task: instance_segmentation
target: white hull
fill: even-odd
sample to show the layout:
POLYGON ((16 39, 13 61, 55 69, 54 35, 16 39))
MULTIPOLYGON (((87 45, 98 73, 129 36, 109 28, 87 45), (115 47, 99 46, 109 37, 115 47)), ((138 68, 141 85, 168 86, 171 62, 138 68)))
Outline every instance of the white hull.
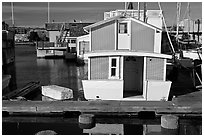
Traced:
POLYGON ((144 83, 144 87, 147 87, 143 89, 143 93, 142 95, 126 97, 123 97, 124 93, 123 86, 123 80, 82 80, 85 98, 88 100, 94 100, 98 99, 105 100, 114 100, 133 101, 160 101, 162 100, 167 101, 169 96, 170 86, 171 88, 171 82, 169 81, 147 81, 144 83))
POLYGON ((37 57, 40 58, 48 57, 59 56, 64 56, 64 51, 60 51, 54 50, 50 49, 52 50, 47 50, 49 49, 45 50, 37 49, 37 57))
POLYGON ((200 52, 198 55, 197 51, 184 51, 186 50, 182 51, 183 56, 184 58, 188 58, 193 59, 193 60, 202 58, 202 54, 200 52), (199 56, 200 56, 200 57, 199 58, 199 56))
POLYGON ((72 89, 67 88, 55 85, 51 85, 47 86, 42 86, 42 95, 43 95, 50 98, 57 100, 72 99, 73 97, 73 93, 72 89))

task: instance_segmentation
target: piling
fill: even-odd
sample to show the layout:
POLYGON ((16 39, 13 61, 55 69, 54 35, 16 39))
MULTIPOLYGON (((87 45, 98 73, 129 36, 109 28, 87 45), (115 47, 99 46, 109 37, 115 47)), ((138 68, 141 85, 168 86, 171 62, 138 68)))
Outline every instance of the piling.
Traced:
POLYGON ((79 116, 79 127, 83 129, 89 129, 94 127, 95 125, 94 115, 92 114, 82 114, 80 115, 79 116))
POLYGON ((51 130, 43 130, 45 131, 40 131, 35 134, 36 135, 57 135, 57 133, 55 131, 51 130))
POLYGON ((177 116, 171 115, 163 115, 161 118, 161 128, 162 134, 167 135, 177 135, 178 133, 178 129, 179 125, 178 127, 178 122, 179 118, 177 116))

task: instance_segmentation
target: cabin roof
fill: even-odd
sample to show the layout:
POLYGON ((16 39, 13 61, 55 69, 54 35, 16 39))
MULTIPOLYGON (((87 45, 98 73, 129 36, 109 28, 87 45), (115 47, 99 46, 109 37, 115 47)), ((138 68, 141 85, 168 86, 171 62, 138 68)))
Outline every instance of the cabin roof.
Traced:
POLYGON ((163 58, 168 59, 172 59, 172 55, 163 54, 157 53, 153 53, 141 51, 136 51, 130 50, 132 51, 126 50, 114 50, 110 51, 104 50, 102 51, 98 51, 90 52, 85 54, 86 57, 94 57, 109 56, 137 56, 148 57, 163 58))
POLYGON ((128 19, 127 18, 131 19, 131 20, 139 23, 145 26, 149 27, 153 29, 157 29, 157 30, 161 31, 163 30, 155 26, 150 24, 137 19, 132 17, 129 17, 125 15, 121 15, 117 16, 104 20, 97 22, 93 24, 89 25, 83 28, 87 31, 89 31, 91 27, 92 28, 93 28, 109 22, 120 19, 126 19, 124 18, 128 19))

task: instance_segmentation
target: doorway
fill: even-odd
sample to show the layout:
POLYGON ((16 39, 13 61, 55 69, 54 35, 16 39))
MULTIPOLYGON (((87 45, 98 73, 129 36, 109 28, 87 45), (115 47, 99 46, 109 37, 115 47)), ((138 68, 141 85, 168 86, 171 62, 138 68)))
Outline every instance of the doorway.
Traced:
POLYGON ((127 56, 125 57, 124 58, 124 70, 123 74, 124 84, 124 91, 123 96, 126 97, 136 96, 143 95, 143 73, 144 59, 143 57, 127 56))
POLYGON ((121 21, 120 23, 119 21, 118 28, 118 49, 130 49, 130 37, 131 39, 130 32, 130 22, 126 21, 121 21))

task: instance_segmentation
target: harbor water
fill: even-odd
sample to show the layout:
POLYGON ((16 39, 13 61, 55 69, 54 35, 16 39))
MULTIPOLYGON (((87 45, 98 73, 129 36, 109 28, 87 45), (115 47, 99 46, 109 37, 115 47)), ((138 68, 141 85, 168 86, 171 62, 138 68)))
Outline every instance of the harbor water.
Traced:
MULTIPOLYGON (((96 135, 101 134, 108 135, 106 134, 135 135, 150 134, 154 135, 159 134, 168 134, 162 129, 160 124, 161 122, 159 118, 150 119, 130 118, 97 118, 95 127, 88 129, 82 129, 78 124, 78 118, 62 117, 34 117, 32 116, 28 117, 10 116, 8 117, 3 117, 2 124, 2 134, 7 135, 33 135, 40 131, 49 130, 53 131, 60 135, 81 135, 94 134, 96 135)), ((72 99, 75 101, 85 100, 83 93, 80 89, 81 89, 81 79, 87 79, 87 65, 83 66, 78 66, 75 62, 67 61, 64 59, 49 59, 37 58, 35 48, 34 46, 19 45, 15 47, 15 54, 16 56, 15 63, 10 65, 3 68, 3 71, 12 75, 12 78, 9 87, 10 87, 10 91, 21 88, 29 82, 34 81, 39 81, 41 85, 56 85, 65 87, 70 88, 74 91, 73 94, 74 98, 72 99)), ((202 134, 202 122, 201 118, 182 118, 179 122, 179 128, 176 134, 183 135, 198 135, 202 134)), ((42 100, 41 91, 38 91, 29 98, 29 100, 42 100)))
MULTIPOLYGON (((87 71, 87 65, 83 66, 77 66, 76 62, 71 61, 67 61, 64 59, 51 59, 37 58, 36 55, 36 51, 34 46, 20 45, 19 45, 15 47, 15 51, 16 59, 14 64, 11 64, 3 69, 6 71, 10 71, 7 73, 14 72, 16 73, 11 74, 13 78, 11 81, 10 85, 9 85, 11 90, 18 89, 20 89, 28 83, 32 81, 39 81, 42 86, 45 85, 56 85, 69 88, 73 90, 74 97, 73 100, 85 100, 83 97, 83 93, 80 93, 79 88, 80 90, 81 83, 81 79, 86 79, 87 71)), ((42 100, 41 92, 39 90, 39 92, 32 96, 27 99, 31 100, 42 100)))

